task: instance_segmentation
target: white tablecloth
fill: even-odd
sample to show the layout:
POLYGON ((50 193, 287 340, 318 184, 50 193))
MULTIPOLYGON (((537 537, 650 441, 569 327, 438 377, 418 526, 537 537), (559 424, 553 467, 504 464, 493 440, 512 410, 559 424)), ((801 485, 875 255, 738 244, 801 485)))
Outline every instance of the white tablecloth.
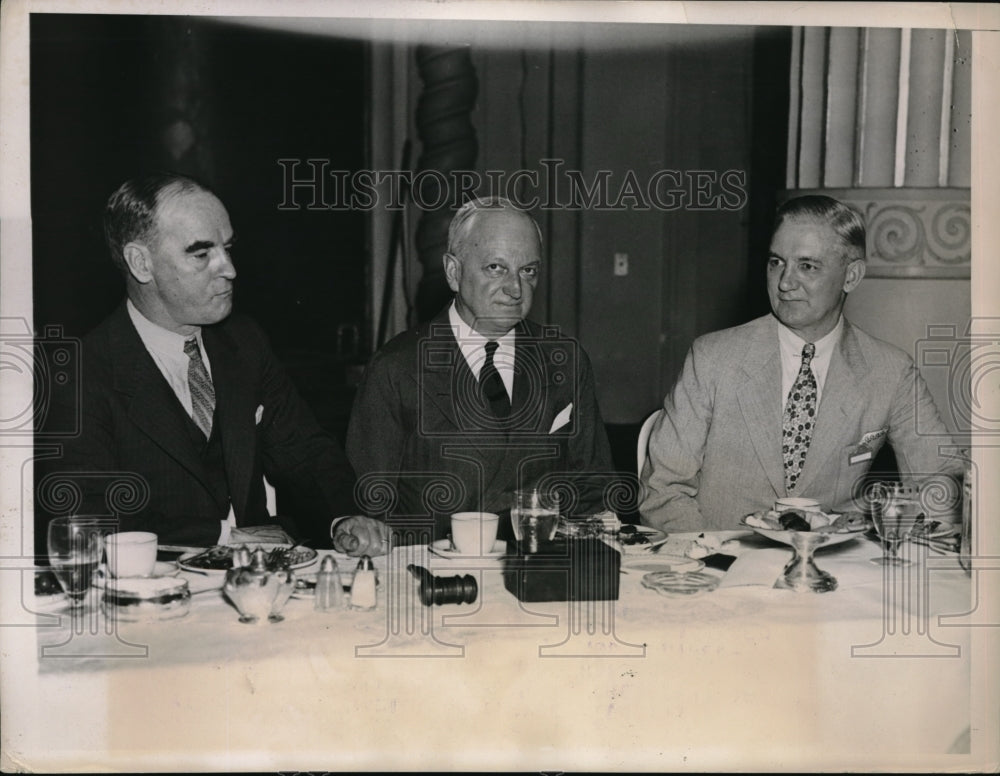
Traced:
MULTIPOLYGON (((18 685, 18 756, 34 769, 245 770, 425 769, 657 770, 734 768, 771 770, 969 767, 976 757, 976 661, 975 586, 952 558, 909 546, 916 564, 889 572, 869 562, 881 549, 865 537, 816 552, 817 565, 838 578, 838 590, 823 594, 796 593, 771 587, 791 550, 745 533, 729 546, 740 556, 716 590, 690 597, 666 597, 641 586, 642 572, 625 569, 617 602, 521 604, 504 589, 498 561, 463 563, 436 558, 421 547, 396 548, 390 557, 377 559, 381 579, 376 611, 314 612, 312 600, 290 600, 281 623, 242 624, 221 591, 197 592, 187 617, 166 622, 108 624, 101 615, 86 620, 82 633, 71 633, 67 617, 40 612, 35 627, 18 628, 17 643, 5 635, 5 648, 19 649, 24 668, 3 678, 18 685), (421 606, 407 564, 416 562, 443 576, 471 573, 480 581, 479 599, 472 605, 421 606)), ((673 535, 660 553, 682 554, 692 535, 673 535)), ((196 591, 211 584, 206 576, 185 574, 196 591)))

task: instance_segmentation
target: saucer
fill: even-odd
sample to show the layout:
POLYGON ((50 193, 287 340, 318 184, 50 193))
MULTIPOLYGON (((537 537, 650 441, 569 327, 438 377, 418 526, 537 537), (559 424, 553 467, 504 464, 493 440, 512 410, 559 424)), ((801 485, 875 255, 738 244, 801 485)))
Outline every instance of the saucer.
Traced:
MULTIPOLYGON (((159 579, 167 577, 175 577, 180 573, 180 568, 176 562, 168 561, 157 561, 154 566, 153 573, 147 577, 125 577, 121 579, 159 579)), ((116 579, 108 573, 106 565, 103 563, 98 566, 97 572, 92 576, 92 587, 103 588, 112 580, 116 579)))
POLYGON ((431 543, 428 548, 432 553, 440 557, 452 560, 475 560, 483 558, 496 559, 503 557, 506 553, 507 549, 507 543, 500 539, 495 542, 491 551, 481 555, 469 554, 463 554, 454 549, 449 539, 441 539, 431 543))

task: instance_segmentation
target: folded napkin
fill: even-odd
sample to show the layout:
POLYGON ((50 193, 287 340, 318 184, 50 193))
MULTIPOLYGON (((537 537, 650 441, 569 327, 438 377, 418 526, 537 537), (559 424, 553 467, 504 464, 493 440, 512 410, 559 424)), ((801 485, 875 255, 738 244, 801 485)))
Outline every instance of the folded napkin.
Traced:
POLYGON ((294 544, 293 540, 280 526, 272 525, 253 526, 233 527, 227 544, 233 546, 250 543, 287 544, 294 544))
POLYGON ((782 573, 785 566, 792 558, 792 549, 775 547, 758 549, 742 553, 730 567, 720 584, 721 588, 751 585, 758 585, 771 587, 782 573))

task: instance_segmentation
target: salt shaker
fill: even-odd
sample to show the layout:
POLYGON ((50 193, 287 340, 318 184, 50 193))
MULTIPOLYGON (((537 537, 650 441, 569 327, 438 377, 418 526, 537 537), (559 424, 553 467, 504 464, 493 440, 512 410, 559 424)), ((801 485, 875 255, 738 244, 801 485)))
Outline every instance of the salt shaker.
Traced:
POLYGON ((376 605, 376 579, 374 567, 371 558, 367 555, 363 555, 357 566, 351 590, 351 607, 360 610, 373 610, 376 605))
POLYGON ((318 611, 330 611, 344 608, 344 598, 343 589, 336 560, 332 556, 326 555, 322 560, 317 577, 315 592, 314 609, 318 611))

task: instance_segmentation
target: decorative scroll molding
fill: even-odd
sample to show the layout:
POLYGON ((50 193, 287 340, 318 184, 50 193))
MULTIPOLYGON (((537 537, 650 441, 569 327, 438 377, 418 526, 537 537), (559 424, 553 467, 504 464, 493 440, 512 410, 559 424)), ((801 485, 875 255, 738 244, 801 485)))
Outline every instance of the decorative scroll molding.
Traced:
POLYGON ((868 277, 897 278, 971 278, 971 223, 970 190, 954 188, 906 188, 864 189, 820 189, 788 191, 782 199, 805 194, 825 194, 852 206, 865 216, 867 229, 868 277))

